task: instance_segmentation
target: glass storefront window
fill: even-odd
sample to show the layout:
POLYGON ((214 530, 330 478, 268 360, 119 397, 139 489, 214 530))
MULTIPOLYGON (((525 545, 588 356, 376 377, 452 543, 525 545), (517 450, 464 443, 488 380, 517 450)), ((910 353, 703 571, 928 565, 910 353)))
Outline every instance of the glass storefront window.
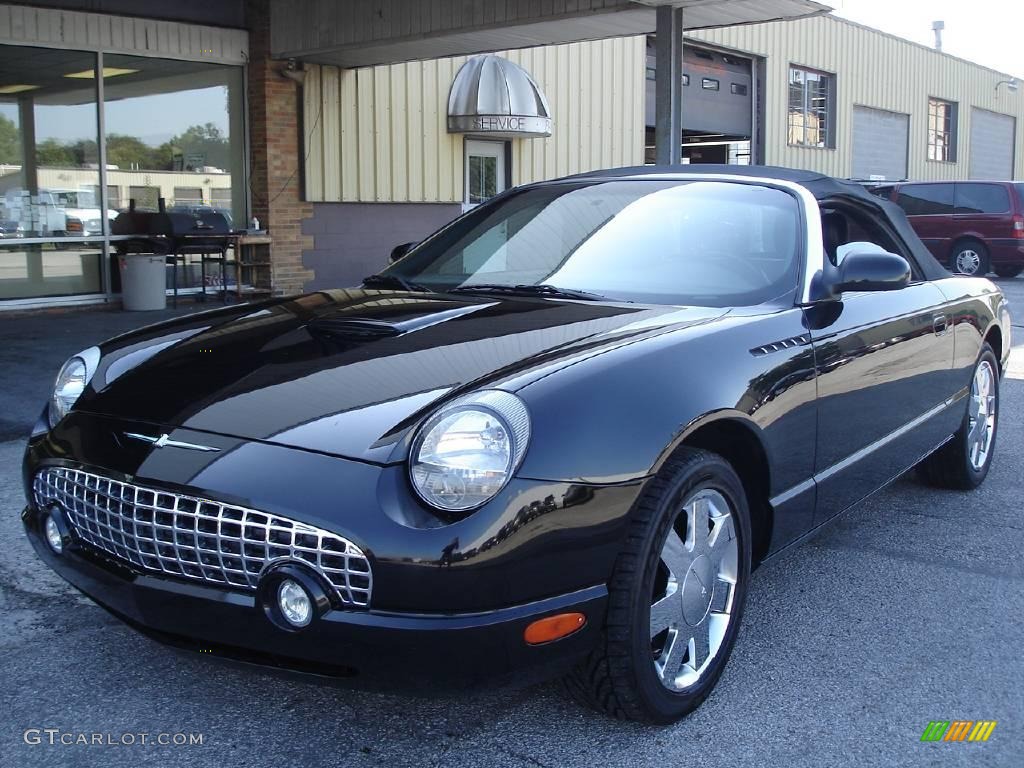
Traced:
POLYGON ((94 83, 67 76, 82 69, 94 66, 96 56, 92 53, 3 45, 0 49, 0 227, 0 236, 9 236, 12 230, 20 236, 54 238, 98 236, 102 234, 102 218, 95 193, 99 181, 97 131, 96 91, 94 83))
POLYGON ((169 210, 193 213, 216 210, 224 214, 234 228, 246 227, 243 78, 242 67, 208 63, 24 46, 0 45, 0 300, 101 293, 105 288, 102 276, 118 238, 111 236, 109 223, 133 201, 139 210, 157 210, 161 198, 169 210), (100 169, 99 109, 105 122, 105 168, 100 169), (103 85, 103 105, 98 105, 98 73, 103 85), (105 183, 106 207, 100 193, 105 183))
POLYGON ((98 193, 99 178, 96 87, 94 82, 75 75, 95 68, 96 53, 17 46, 0 46, 0 269, 0 298, 16 298, 97 292, 101 290, 100 268, 104 219, 98 193), (45 239, 52 243, 7 247, 10 242, 28 238, 45 239), (81 242, 88 239, 98 240, 95 246, 81 242))
POLYGON ((20 244, 15 240, 0 240, 0 300, 98 293, 102 291, 100 266, 102 262, 103 244, 98 243, 67 241, 42 244, 20 244))
POLYGON ((239 67, 121 55, 105 54, 104 69, 119 74, 104 78, 105 117, 108 183, 117 189, 121 205, 126 209, 133 198, 137 210, 155 210, 162 197, 168 210, 186 212, 213 208, 228 216, 234 227, 245 227, 242 74, 239 67))

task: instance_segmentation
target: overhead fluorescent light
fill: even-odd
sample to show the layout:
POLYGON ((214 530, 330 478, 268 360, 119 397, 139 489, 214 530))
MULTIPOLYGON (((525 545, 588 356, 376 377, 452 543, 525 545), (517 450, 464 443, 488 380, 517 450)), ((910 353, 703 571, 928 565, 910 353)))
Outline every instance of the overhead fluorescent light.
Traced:
MULTIPOLYGON (((130 74, 138 72, 138 69, 134 69, 111 67, 103 67, 103 78, 107 78, 130 74)), ((95 69, 88 69, 80 72, 66 74, 63 76, 67 78, 84 79, 95 79, 95 69)))
POLYGON ((15 94, 40 88, 38 85, 20 84, 12 85, 0 86, 0 94, 15 94))

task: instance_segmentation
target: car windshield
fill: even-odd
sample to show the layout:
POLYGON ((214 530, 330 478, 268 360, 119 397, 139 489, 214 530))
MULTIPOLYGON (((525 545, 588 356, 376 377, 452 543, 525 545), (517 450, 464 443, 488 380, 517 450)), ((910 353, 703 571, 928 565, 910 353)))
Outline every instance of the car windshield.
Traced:
POLYGON ((733 306, 761 304, 793 293, 798 276, 799 212, 796 198, 783 190, 750 183, 696 180, 617 180, 556 183, 517 191, 477 208, 430 238, 385 271, 383 275, 423 289, 462 291, 508 289, 556 296, 556 289, 583 292, 616 300, 660 304, 733 306))

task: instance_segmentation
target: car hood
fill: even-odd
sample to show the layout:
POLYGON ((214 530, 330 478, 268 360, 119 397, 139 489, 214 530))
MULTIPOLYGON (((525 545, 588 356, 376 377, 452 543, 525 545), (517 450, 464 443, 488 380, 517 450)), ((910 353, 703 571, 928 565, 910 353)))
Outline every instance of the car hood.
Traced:
POLYGON ((166 429, 180 427, 279 444, 386 464, 401 438, 436 401, 469 388, 498 385, 503 379, 554 366, 673 328, 705 322, 725 314, 726 310, 499 296, 433 294, 372 290, 339 290, 201 313, 143 329, 104 344, 98 370, 75 409, 142 422, 166 429))

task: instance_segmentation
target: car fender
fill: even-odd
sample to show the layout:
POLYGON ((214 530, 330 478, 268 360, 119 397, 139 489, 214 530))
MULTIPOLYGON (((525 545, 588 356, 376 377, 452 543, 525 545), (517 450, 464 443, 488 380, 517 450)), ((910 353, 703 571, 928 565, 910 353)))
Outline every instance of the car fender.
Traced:
POLYGON ((979 231, 972 229, 966 230, 957 230, 956 233, 945 240, 950 250, 950 255, 952 255, 952 249, 960 242, 966 240, 974 240, 979 242, 987 248, 988 248, 987 242, 988 238, 979 231))
POLYGON ((802 313, 797 309, 757 316, 728 316, 706 326, 657 337, 580 362, 525 385, 518 392, 530 410, 533 427, 532 441, 518 475, 535 479, 606 484, 629 481, 654 475, 672 453, 698 430, 726 419, 745 425, 756 436, 769 463, 773 492, 798 485, 813 474, 815 407, 813 350, 808 337, 803 337, 802 313), (780 340, 779 348, 766 353, 757 345, 780 340))
POLYGON ((954 368, 962 371, 966 387, 983 343, 992 337, 994 331, 998 331, 1000 342, 997 352, 1001 369, 1005 371, 1012 345, 1011 330, 1012 323, 1007 300, 998 287, 988 279, 952 276, 935 283, 948 301, 948 312, 954 338, 954 368))
POLYGON ((752 438, 756 440, 765 456, 769 453, 765 441, 765 437, 759 425, 746 413, 734 408, 724 408, 719 410, 703 414, 695 418, 682 429, 671 443, 664 448, 652 469, 652 474, 658 472, 664 464, 678 449, 694 439, 699 431, 714 425, 722 425, 726 422, 740 426, 747 430, 752 438))

